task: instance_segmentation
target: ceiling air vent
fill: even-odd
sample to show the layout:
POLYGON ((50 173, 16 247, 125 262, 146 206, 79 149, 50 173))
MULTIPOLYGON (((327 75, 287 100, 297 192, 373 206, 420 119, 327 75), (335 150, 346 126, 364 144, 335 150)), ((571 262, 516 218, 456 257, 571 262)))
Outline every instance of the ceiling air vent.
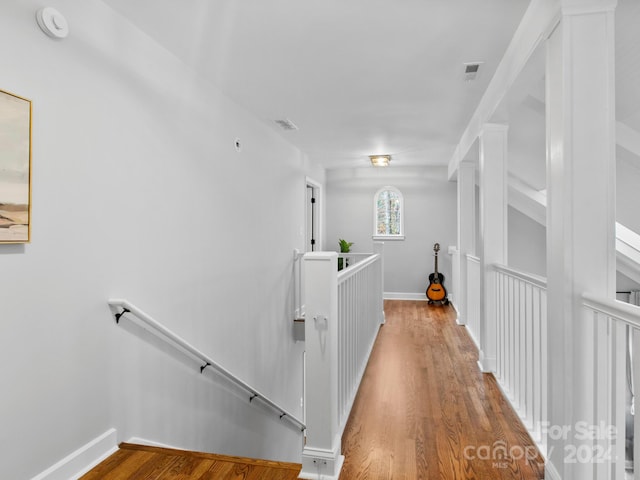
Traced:
POLYGON ((464 75, 464 80, 467 81, 472 81, 476 79, 479 69, 480 66, 482 62, 476 62, 472 63, 468 63, 464 64, 465 68, 464 75))
POLYGON ((274 121, 284 130, 289 131, 294 130, 298 130, 298 128, 291 120, 287 119, 280 119, 274 121))

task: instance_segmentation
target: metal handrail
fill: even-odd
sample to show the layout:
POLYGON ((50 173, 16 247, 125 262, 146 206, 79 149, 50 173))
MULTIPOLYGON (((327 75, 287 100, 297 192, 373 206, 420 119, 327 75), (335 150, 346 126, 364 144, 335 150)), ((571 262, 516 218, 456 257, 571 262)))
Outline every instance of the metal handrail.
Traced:
POLYGON ((114 314, 117 325, 125 314, 131 314, 144 323, 155 330, 155 332, 160 333, 164 339, 168 340, 201 361, 200 373, 203 373, 205 369, 209 368, 213 369, 224 377, 248 392, 250 395, 249 400, 250 404, 254 399, 258 399, 279 413, 280 419, 284 418, 297 425, 303 432, 307 426, 299 419, 293 415, 266 396, 233 374, 183 339, 155 320, 149 315, 126 300, 122 299, 109 299, 108 304, 113 307, 123 309, 119 312, 114 314))

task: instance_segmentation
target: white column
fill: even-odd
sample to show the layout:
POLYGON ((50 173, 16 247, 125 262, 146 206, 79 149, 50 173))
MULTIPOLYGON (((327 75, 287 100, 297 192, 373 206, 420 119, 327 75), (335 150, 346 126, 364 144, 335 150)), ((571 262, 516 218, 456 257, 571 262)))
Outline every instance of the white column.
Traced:
POLYGON ((480 265, 481 269, 480 314, 480 344, 479 365, 482 372, 494 372, 496 363, 496 311, 495 274, 489 267, 496 263, 507 265, 507 183, 506 176, 507 154, 507 125, 486 124, 480 137, 480 160, 479 164, 480 180, 480 265))
POLYGON ((337 252, 309 252, 304 255, 305 292, 306 310, 305 328, 306 356, 306 442, 302 456, 302 471, 299 478, 308 479, 338 479, 344 458, 341 454, 341 441, 338 422, 338 358, 337 341, 338 309, 337 278, 337 252))
MULTIPOLYGON (((549 421, 551 425, 569 428, 570 432, 566 439, 549 437, 549 468, 557 471, 564 480, 594 479, 594 462, 565 463, 567 448, 580 448, 583 441, 573 436, 578 422, 594 425, 596 408, 593 351, 598 338, 582 316, 582 292, 589 292, 613 298, 615 293, 615 126, 614 18, 615 0, 562 0, 562 10, 559 24, 547 41, 546 92, 547 120, 547 183, 548 195, 547 220, 548 332, 549 421)), ((618 432, 621 442, 625 432, 618 432)))
POLYGON ((458 226, 457 248, 458 262, 457 280, 454 301, 458 314, 458 324, 466 325, 468 319, 467 306, 467 254, 475 255, 476 228, 475 164, 469 162, 461 162, 457 174, 458 226))

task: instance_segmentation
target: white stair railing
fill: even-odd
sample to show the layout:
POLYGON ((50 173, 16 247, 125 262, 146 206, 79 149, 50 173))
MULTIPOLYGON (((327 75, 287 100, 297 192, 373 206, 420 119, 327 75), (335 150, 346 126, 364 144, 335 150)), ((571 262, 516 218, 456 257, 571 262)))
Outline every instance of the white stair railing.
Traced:
POLYGON ((543 454, 546 454, 545 424, 547 417, 547 324, 546 279, 499 265, 493 265, 496 275, 497 348, 496 379, 509 400, 543 454))
POLYGON ((338 373, 339 381, 338 402, 339 427, 342 432, 345 426, 380 325, 384 322, 382 284, 382 263, 380 255, 374 254, 342 271, 338 275, 338 373))
MULTIPOLYGON (((587 393, 592 403, 593 418, 583 419, 590 427, 599 427, 593 437, 583 441, 575 447, 591 454, 591 475, 599 480, 616 480, 625 478, 625 457, 626 419, 629 407, 627 378, 627 351, 630 338, 633 352, 640 352, 640 307, 615 300, 611 300, 588 294, 583 294, 584 309, 583 328, 591 336, 593 349, 581 367, 591 380, 592 391, 587 393)), ((635 355, 632 360, 633 384, 640 385, 640 355, 635 355)), ((633 439, 640 439, 640 414, 633 417, 633 439)), ((640 440, 633 443, 633 455, 637 465, 640 461, 640 440)), ((636 468, 632 478, 640 480, 640 468, 636 468)))
POLYGON ((322 479, 338 479, 344 458, 341 454, 341 437, 380 325, 384 322, 383 303, 383 272, 382 243, 374 243, 375 252, 338 273, 338 254, 334 252, 311 252, 304 255, 304 266, 306 314, 305 325, 306 359, 306 415, 307 435, 302 457, 302 471, 299 478, 322 479))

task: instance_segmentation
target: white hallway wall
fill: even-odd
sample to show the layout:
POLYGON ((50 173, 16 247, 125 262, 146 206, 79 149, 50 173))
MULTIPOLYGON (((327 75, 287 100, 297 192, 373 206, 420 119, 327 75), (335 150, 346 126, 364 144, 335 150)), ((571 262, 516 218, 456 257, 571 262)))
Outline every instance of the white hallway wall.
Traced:
POLYGON ((508 207, 508 262, 509 266, 522 271, 546 277, 546 227, 541 225, 531 218, 512 207, 508 207))
POLYGON ((373 221, 373 199, 376 192, 384 186, 393 186, 399 189, 403 195, 405 204, 405 241, 385 241, 385 292, 392 294, 405 294, 418 295, 426 299, 425 292, 428 285, 428 275, 433 272, 434 265, 433 248, 434 243, 440 243, 439 269, 445 276, 445 287, 450 287, 451 271, 451 258, 447 251, 447 246, 456 244, 456 183, 447 181, 447 171, 445 167, 398 167, 393 165, 387 168, 377 168, 328 170, 327 175, 327 207, 326 249, 338 250, 338 239, 343 238, 354 243, 352 251, 369 253, 372 249, 373 221))
POLYGON ((296 461, 301 450, 301 434, 274 415, 263 415, 259 407, 247 405, 247 398, 217 381, 202 377, 192 363, 161 350, 137 335, 129 326, 116 327, 106 303, 109 297, 125 297, 294 413, 301 414, 302 345, 294 343, 291 330, 291 287, 293 248, 303 248, 305 174, 323 182, 325 175, 267 125, 253 118, 209 84, 193 76, 184 66, 98 0, 52 2, 69 20, 71 33, 65 41, 53 41, 37 28, 34 13, 43 4, 35 0, 5 0, 0 7, 1 88, 33 100, 33 228, 31 245, 0 245, 0 377, 4 382, 0 401, 0 478, 28 479, 114 426, 120 442, 135 436, 184 448, 296 461), (234 138, 242 139, 242 153, 235 152, 234 138))

